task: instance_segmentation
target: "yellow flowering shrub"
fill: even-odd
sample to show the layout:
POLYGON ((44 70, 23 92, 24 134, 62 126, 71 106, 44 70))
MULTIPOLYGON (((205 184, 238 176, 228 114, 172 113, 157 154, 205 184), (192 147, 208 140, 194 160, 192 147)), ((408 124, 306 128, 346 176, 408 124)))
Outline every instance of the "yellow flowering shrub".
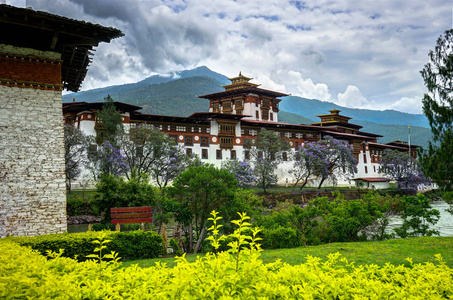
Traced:
MULTIPOLYGON (((440 256, 436 257, 438 263, 413 264, 409 258, 409 266, 387 264, 382 267, 373 264, 356 266, 343 258, 338 253, 329 255, 327 260, 322 262, 320 258, 308 256, 306 263, 294 266, 278 261, 265 265, 259 258, 259 245, 255 244, 256 238, 240 236, 249 223, 244 222, 237 223, 241 230, 236 231, 237 241, 232 243, 232 251, 209 254, 190 264, 183 256, 176 259, 178 263, 173 269, 161 264, 148 268, 140 268, 136 265, 122 269, 116 259, 106 263, 102 258, 106 257, 115 258, 115 255, 91 255, 96 259, 79 262, 73 259, 62 257, 57 253, 51 253, 53 259, 49 259, 34 250, 16 244, 8 239, 0 239, 0 299, 7 299, 384 299, 453 299, 453 270, 445 264, 440 256)), ((106 241, 99 241, 95 252, 101 252, 106 241)))

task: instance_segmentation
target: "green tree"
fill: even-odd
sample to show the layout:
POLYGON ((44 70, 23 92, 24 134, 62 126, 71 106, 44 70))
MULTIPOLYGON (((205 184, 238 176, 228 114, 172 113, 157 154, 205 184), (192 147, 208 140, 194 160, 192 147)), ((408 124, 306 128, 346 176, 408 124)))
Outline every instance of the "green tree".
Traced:
POLYGON ((283 153, 291 150, 288 142, 281 139, 280 136, 271 131, 262 128, 258 134, 257 139, 245 141, 245 147, 249 147, 251 159, 254 165, 254 171, 256 178, 257 186, 261 188, 266 192, 266 188, 276 183, 277 179, 275 172, 278 166, 283 160, 283 153))
MULTIPOLYGON (((183 207, 178 207, 178 211, 190 211, 193 227, 199 240, 203 239, 202 229, 205 228, 207 219, 212 210, 217 210, 230 201, 234 201, 237 190, 237 181, 234 176, 226 170, 222 169, 218 169, 211 165, 190 167, 175 179, 172 186, 168 188, 168 196, 181 203, 183 207), (185 207, 187 210, 181 209, 185 207)), ((189 244, 192 245, 192 240, 189 244)))
POLYGON ((99 146, 105 142, 105 141, 109 141, 115 148, 118 148, 118 139, 123 131, 122 118, 120 114, 116 109, 115 102, 113 98, 109 94, 104 99, 104 103, 102 107, 102 111, 97 114, 99 120, 96 124, 96 128, 97 134, 96 140, 99 146))
POLYGON ((438 38, 436 47, 429 52, 429 61, 420 72, 428 91, 423 98, 423 111, 429 121, 435 144, 430 142, 427 150, 422 149, 419 153, 420 161, 427 176, 435 180, 438 185, 448 190, 453 190, 453 157, 451 154, 453 151, 453 29, 445 31, 444 35, 438 38))
POLYGON ((126 158, 126 162, 128 166, 129 170, 134 170, 138 173, 148 173, 153 175, 157 165, 158 167, 170 154, 168 153, 173 153, 176 146, 173 140, 170 139, 169 136, 153 126, 140 126, 135 128, 131 128, 129 133, 122 133, 120 147, 122 153, 126 158))
POLYGON ((149 183, 149 178, 147 174, 138 174, 134 171, 131 176, 130 180, 126 181, 121 177, 117 177, 112 174, 106 173, 102 173, 100 178, 96 185, 97 189, 97 193, 94 203, 103 215, 103 222, 107 223, 111 221, 111 216, 110 209, 114 207, 125 207, 148 206, 152 206, 154 211, 156 196, 154 189, 149 183))

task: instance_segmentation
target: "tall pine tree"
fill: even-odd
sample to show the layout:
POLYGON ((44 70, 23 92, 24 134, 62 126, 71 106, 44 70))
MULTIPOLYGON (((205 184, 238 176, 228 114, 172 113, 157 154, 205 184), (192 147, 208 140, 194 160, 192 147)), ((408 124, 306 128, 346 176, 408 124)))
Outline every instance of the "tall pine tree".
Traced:
POLYGON ((102 111, 97 114, 98 120, 96 127, 97 135, 96 142, 100 145, 107 141, 116 148, 118 148, 118 140, 123 130, 122 122, 122 118, 120 114, 116 109, 115 103, 113 98, 109 94, 104 99, 104 103, 102 107, 102 111))
POLYGON ((429 61, 424 67, 421 73, 428 91, 424 96, 423 101, 423 110, 429 121, 435 143, 430 142, 427 150, 420 151, 420 161, 423 167, 425 174, 433 179, 443 188, 447 190, 453 190, 453 116, 453 29, 445 31, 444 35, 439 37, 435 49, 429 52, 429 61))

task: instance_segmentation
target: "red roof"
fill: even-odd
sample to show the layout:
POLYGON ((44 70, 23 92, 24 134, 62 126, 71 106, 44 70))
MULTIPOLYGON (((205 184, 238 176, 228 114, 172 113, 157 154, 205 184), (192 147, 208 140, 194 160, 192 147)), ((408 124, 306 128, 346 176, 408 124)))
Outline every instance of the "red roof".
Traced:
MULTIPOLYGON (((378 135, 372 134, 371 138, 370 136, 361 135, 362 133, 363 132, 359 132, 359 134, 355 134, 339 132, 335 131, 329 131, 325 130, 324 133, 334 135, 349 137, 352 137, 364 139, 374 139, 377 135, 377 137, 381 137, 378 135)), ((364 134, 368 134, 370 133, 366 133, 364 134)))
POLYGON ((394 146, 386 144, 382 144, 371 142, 367 143, 371 146, 374 146, 378 147, 391 149, 396 150, 401 150, 406 151, 409 149, 407 148, 396 146, 394 146))
POLYGON ((300 125, 287 123, 278 122, 270 121, 253 120, 249 119, 244 119, 240 121, 245 125, 249 124, 252 125, 260 125, 279 128, 303 129, 307 129, 319 131, 323 129, 322 128, 318 126, 307 125, 301 124, 300 125))
POLYGON ((289 96, 289 94, 282 93, 274 91, 259 88, 253 87, 245 87, 247 88, 242 88, 231 90, 204 95, 201 96, 197 96, 198 98, 213 99, 220 97, 234 95, 244 93, 254 93, 266 95, 276 97, 282 97, 289 96))
POLYGON ((385 178, 380 177, 376 178, 370 177, 368 178, 355 178, 352 180, 361 180, 371 182, 387 182, 391 180, 387 178, 385 178))

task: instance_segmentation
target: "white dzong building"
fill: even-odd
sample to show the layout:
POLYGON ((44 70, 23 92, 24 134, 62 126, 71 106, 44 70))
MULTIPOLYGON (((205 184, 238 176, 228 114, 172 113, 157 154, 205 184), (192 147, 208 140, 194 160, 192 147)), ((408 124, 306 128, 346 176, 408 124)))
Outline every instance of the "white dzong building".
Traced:
MULTIPOLYGON (((340 178, 339 185, 354 185, 353 179, 361 179, 370 187, 380 188, 388 185, 388 180, 379 173, 379 161, 384 149, 391 149, 408 152, 408 147, 401 143, 380 144, 377 140, 381 135, 359 131, 363 127, 349 122, 350 118, 340 114, 340 110, 334 109, 328 114, 318 116, 322 121, 309 125, 298 125, 278 122, 279 103, 286 94, 260 88, 258 84, 250 83, 251 78, 245 77, 240 72, 238 77, 229 78, 231 84, 223 86, 226 91, 200 96, 210 101, 209 112, 199 112, 187 117, 180 117, 144 114, 139 112, 140 107, 119 102, 115 102, 117 109, 123 117, 123 124, 127 126, 138 126, 142 124, 151 124, 174 139, 179 145, 185 148, 187 154, 196 154, 205 162, 220 167, 223 161, 229 159, 250 160, 248 149, 243 147, 245 139, 255 139, 261 129, 265 128, 274 132, 291 145, 291 153, 284 153, 283 157, 285 161, 277 168, 277 175, 280 183, 293 182, 293 178, 289 171, 293 164, 290 160, 296 149, 305 143, 319 140, 326 136, 331 136, 336 139, 352 144, 354 155, 358 161, 357 172, 353 178, 340 178)), ((64 104, 63 109, 65 119, 68 124, 73 124, 81 129, 87 134, 96 135, 97 114, 102 108, 102 103, 73 102, 64 104)), ((412 155, 416 156, 416 146, 412 145, 411 149, 412 155)), ((316 186, 318 178, 312 178, 311 184, 316 186)), ((333 184, 327 181, 326 185, 333 184)))

